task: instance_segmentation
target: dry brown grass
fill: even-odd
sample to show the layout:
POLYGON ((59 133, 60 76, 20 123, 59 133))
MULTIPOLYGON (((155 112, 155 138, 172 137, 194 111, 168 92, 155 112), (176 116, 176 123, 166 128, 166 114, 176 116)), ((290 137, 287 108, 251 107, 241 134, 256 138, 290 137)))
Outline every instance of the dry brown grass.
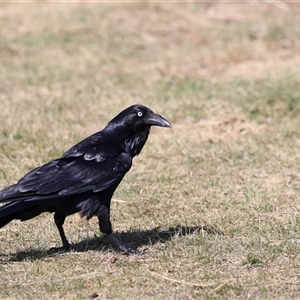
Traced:
POLYGON ((147 250, 144 256, 127 257, 114 250, 104 237, 99 234, 96 219, 87 222, 76 215, 69 217, 65 227, 67 235, 74 246, 74 251, 58 255, 47 255, 47 249, 61 243, 51 215, 44 215, 27 222, 13 222, 0 230, 0 298, 11 299, 230 299, 295 299, 300 297, 299 280, 300 225, 299 221, 300 103, 299 61, 300 45, 299 5, 282 1, 268 3, 247 3, 239 4, 219 2, 193 3, 50 3, 2 4, 0 8, 0 187, 13 183, 32 168, 59 156, 75 142, 100 129, 120 110, 134 103, 143 103, 168 118, 173 126, 170 131, 155 127, 145 148, 115 194, 112 206, 113 227, 131 247, 147 250))

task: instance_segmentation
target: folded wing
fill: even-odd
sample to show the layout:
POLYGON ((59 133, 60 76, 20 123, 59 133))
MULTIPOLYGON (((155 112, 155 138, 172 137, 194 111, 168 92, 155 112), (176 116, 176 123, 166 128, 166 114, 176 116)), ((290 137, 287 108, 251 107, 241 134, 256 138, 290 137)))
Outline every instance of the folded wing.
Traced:
POLYGON ((23 200, 27 201, 31 201, 69 196, 89 191, 96 193, 115 186, 116 187, 130 168, 132 163, 131 157, 121 149, 116 147, 109 147, 109 145, 96 145, 83 151, 67 154, 67 153, 60 159, 54 160, 33 170, 27 174, 16 184, 5 189, 0 192, 0 202, 15 201, 23 200))

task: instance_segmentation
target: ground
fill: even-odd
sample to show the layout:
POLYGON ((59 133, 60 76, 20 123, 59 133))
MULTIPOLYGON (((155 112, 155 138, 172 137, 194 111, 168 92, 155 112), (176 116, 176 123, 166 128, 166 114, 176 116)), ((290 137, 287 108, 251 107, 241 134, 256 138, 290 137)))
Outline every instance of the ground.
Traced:
POLYGON ((300 135, 300 43, 299 4, 286 1, 230 3, 221 1, 200 3, 135 2, 129 3, 1 3, 0 11, 0 188, 11 185, 33 168, 59 156, 76 142, 101 129, 121 110, 135 103, 145 104, 169 120, 173 128, 154 128, 145 147, 115 194, 112 203, 112 220, 114 229, 131 247, 146 250, 143 256, 126 256, 118 252, 99 232, 96 220, 87 221, 75 215, 68 218, 65 226, 66 234, 73 246, 72 252, 48 255, 48 248, 60 245, 60 239, 51 214, 45 214, 27 222, 13 222, 0 230, 0 298, 7 299, 219 299, 296 299, 300 297, 299 279, 300 219, 299 189, 300 135))

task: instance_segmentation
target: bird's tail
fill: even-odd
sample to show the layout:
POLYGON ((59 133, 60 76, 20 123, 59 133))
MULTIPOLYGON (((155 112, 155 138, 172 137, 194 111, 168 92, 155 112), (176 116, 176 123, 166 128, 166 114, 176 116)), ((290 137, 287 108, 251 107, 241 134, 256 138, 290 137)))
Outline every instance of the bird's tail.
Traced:
POLYGON ((15 201, 17 202, 11 202, 4 205, 0 207, 0 228, 1 228, 10 222, 15 219, 18 219, 22 221, 30 219, 42 213, 34 209, 35 205, 31 202, 19 201, 15 201))

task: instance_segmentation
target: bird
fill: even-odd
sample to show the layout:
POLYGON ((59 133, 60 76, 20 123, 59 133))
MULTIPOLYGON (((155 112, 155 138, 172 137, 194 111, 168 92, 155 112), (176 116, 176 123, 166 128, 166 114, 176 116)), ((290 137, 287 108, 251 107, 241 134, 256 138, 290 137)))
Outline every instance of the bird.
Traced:
POLYGON ((137 254, 141 252, 130 248, 113 232, 110 217, 110 207, 112 196, 125 175, 131 169, 133 157, 139 155, 147 140, 152 126, 171 127, 169 121, 160 115, 155 113, 149 108, 140 104, 135 104, 123 110, 109 122, 104 128, 79 142, 64 153, 61 158, 55 159, 30 171, 16 183, 0 191, 0 203, 4 203, 0 208, 0 228, 14 220, 27 221, 45 212, 54 213, 54 220, 62 242, 62 247, 52 248, 48 251, 54 252, 70 250, 71 246, 65 234, 63 227, 66 217, 77 212, 88 220, 94 216, 98 218, 100 232, 107 236, 112 243, 124 254, 137 254))

